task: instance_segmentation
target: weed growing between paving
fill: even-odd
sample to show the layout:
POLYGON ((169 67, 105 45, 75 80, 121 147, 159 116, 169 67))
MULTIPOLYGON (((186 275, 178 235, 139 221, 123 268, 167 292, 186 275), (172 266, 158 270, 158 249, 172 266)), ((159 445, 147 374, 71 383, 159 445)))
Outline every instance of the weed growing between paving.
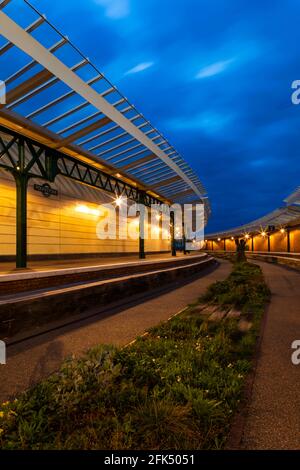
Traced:
POLYGON ((221 449, 226 441, 232 417, 242 396, 245 377, 252 366, 252 358, 260 322, 269 294, 259 267, 248 263, 241 263, 233 265, 233 271, 225 281, 213 283, 202 298, 180 315, 151 329, 148 335, 138 339, 132 346, 122 349, 106 346, 100 346, 92 350, 79 360, 67 360, 60 371, 22 395, 15 401, 3 403, 0 409, 0 445, 4 449, 221 449), (241 317, 212 322, 199 308, 203 303, 217 305, 226 310, 233 307, 243 312, 241 317), (252 326, 244 332, 238 327, 242 319, 252 326))

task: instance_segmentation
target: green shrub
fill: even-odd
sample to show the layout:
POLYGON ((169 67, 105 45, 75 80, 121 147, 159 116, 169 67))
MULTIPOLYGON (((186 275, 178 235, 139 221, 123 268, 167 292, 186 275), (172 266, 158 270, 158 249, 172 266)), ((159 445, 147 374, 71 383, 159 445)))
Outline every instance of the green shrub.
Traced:
POLYGON ((199 301, 227 307, 241 308, 243 318, 250 320, 252 325, 248 332, 239 331, 238 319, 225 319, 219 322, 210 322, 192 305, 183 313, 151 329, 148 335, 138 339, 132 346, 121 349, 108 346, 96 347, 78 360, 67 360, 60 371, 19 397, 17 401, 2 404, 0 408, 0 444, 3 449, 216 449, 224 447, 232 416, 242 397, 245 377, 252 367, 251 362, 262 314, 270 293, 263 280, 261 270, 253 264, 240 263, 233 266, 233 271, 225 281, 213 284, 199 301))

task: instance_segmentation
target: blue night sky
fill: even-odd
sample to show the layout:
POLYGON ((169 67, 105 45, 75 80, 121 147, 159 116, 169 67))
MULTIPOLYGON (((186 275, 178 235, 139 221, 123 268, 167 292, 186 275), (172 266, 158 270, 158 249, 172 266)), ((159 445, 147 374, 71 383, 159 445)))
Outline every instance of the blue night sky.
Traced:
POLYGON ((33 4, 67 35, 120 89, 154 125, 162 131, 198 173, 208 191, 213 212, 207 231, 224 229, 250 221, 281 205, 283 199, 299 185, 300 165, 298 139, 300 128, 300 107, 291 104, 291 83, 300 77, 300 2, 296 0, 107 0, 68 0, 58 1, 32 0, 33 4))

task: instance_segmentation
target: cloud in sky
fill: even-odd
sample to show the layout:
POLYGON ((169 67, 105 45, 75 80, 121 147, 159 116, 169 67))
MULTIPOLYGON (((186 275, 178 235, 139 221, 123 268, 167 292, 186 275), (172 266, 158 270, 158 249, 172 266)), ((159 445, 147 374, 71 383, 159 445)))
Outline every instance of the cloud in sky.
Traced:
POLYGON ((229 125, 233 118, 230 114, 223 114, 215 112, 204 112, 194 116, 187 117, 182 117, 170 120, 169 123, 170 127, 176 130, 192 130, 200 130, 208 134, 215 134, 223 131, 225 127, 229 125))
POLYGON ((154 65, 154 62, 148 61, 150 62, 143 62, 138 64, 126 72, 125 71, 125 75, 129 75, 138 73, 146 70, 154 65))
POLYGON ((113 19, 118 19, 123 18, 129 15, 130 9, 129 0, 95 0, 96 3, 104 7, 106 16, 113 19))
POLYGON ((225 71, 235 60, 236 59, 233 58, 229 59, 216 62, 213 63, 204 67, 197 73, 196 78, 197 79, 201 79, 211 77, 219 74, 225 71))

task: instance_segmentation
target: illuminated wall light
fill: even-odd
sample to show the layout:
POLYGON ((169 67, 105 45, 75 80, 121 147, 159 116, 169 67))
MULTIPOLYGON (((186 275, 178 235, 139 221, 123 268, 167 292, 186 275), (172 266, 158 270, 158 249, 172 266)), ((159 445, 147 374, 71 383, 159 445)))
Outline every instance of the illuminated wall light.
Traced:
POLYGON ((218 238, 218 242, 222 241, 221 240, 221 238, 218 238))
POLYGON ((250 235, 249 234, 245 234, 245 238, 248 239, 250 238, 250 235))
POLYGON ((281 228, 280 231, 283 235, 284 234, 286 230, 284 229, 286 228, 281 228))
POLYGON ((116 196, 114 203, 115 201, 116 206, 120 207, 123 201, 123 197, 122 196, 118 196, 117 198, 116 196))
POLYGON ((262 237, 265 237, 267 235, 265 231, 262 231, 261 234, 262 237))
POLYGON ((91 208, 85 205, 77 205, 75 211, 81 213, 86 214, 88 215, 99 216, 101 215, 101 211, 98 209, 91 208))
POLYGON ((231 240, 234 240, 234 237, 232 235, 231 240))

